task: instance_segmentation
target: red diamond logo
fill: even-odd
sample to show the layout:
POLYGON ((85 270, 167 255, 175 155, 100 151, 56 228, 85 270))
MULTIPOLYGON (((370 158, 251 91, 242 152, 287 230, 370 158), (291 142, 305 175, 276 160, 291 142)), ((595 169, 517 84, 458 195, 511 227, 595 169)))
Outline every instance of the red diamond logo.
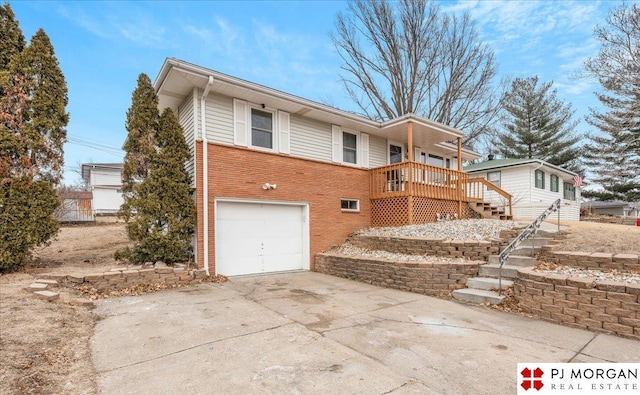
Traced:
POLYGON ((533 371, 527 367, 520 372, 523 378, 521 385, 524 390, 527 391, 533 387, 538 392, 544 385, 542 381, 542 377, 544 373, 538 366, 533 371))

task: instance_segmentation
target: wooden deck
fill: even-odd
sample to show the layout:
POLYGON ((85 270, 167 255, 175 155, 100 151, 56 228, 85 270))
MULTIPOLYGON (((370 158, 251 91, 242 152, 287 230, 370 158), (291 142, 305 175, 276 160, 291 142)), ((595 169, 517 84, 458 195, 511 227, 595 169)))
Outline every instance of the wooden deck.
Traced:
POLYGON ((463 206, 470 202, 484 202, 486 190, 492 190, 502 197, 505 214, 512 215, 512 198, 510 194, 483 178, 471 178, 468 173, 411 161, 404 162, 376 168, 370 170, 370 195, 373 204, 380 207, 376 215, 386 215, 393 220, 372 221, 382 223, 394 223, 405 222, 409 224, 414 223, 431 222, 439 214, 456 214, 458 218, 465 218, 465 211, 463 206), (407 210, 407 213, 383 213, 392 210, 407 210), (413 216, 416 210, 419 217, 413 216))

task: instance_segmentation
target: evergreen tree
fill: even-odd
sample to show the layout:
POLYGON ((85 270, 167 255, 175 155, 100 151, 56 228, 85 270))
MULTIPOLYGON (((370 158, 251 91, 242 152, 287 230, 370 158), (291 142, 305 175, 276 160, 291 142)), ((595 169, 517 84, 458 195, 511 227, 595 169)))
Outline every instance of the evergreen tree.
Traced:
POLYGON ((60 67, 49 38, 43 29, 39 29, 31 39, 30 43, 11 66, 15 73, 23 73, 26 77, 31 99, 29 110, 29 122, 24 125, 25 132, 37 137, 30 149, 31 164, 37 168, 37 178, 51 182, 55 185, 59 184, 62 178, 62 170, 64 162, 63 146, 66 141, 66 126, 69 120, 69 115, 65 110, 68 103, 68 96, 66 82, 60 67))
POLYGON ((126 153, 123 174, 123 190, 125 197, 125 204, 127 195, 133 193, 133 186, 149 177, 149 163, 154 150, 159 118, 158 105, 158 98, 148 76, 143 73, 138 76, 137 86, 132 95, 132 104, 127 112, 126 127, 128 135, 123 148, 126 153))
POLYGON ((596 36, 601 45, 598 55, 585 63, 586 72, 589 76, 597 78, 605 92, 595 93, 599 101, 608 111, 602 112, 592 108, 587 121, 600 131, 589 135, 589 142, 585 147, 585 162, 594 174, 593 181, 604 188, 604 192, 594 192, 590 194, 604 200, 621 200, 632 201, 640 199, 640 6, 624 4, 611 10, 607 19, 607 24, 596 28, 596 36), (607 157, 602 157, 602 153, 612 153, 607 157))
POLYGON ((502 128, 498 133, 497 147, 499 154, 505 158, 532 158, 544 160, 552 164, 566 168, 574 171, 578 170, 579 150, 575 146, 579 138, 573 135, 577 122, 572 120, 573 112, 570 104, 565 104, 556 97, 556 90, 551 90, 552 82, 538 84, 538 76, 527 78, 518 78, 513 81, 509 90, 503 95, 502 102, 503 108, 501 116, 501 124, 502 128))
POLYGON ((0 72, 8 69, 11 59, 21 53, 26 45, 25 39, 13 12, 9 4, 0 5, 0 72))
POLYGON ((163 261, 168 264, 187 261, 191 247, 191 237, 195 223, 195 206, 192 198, 191 179, 184 166, 190 155, 189 149, 185 141, 182 129, 172 111, 166 108, 160 118, 159 129, 156 137, 157 145, 149 164, 149 177, 135 186, 136 198, 132 203, 138 214, 126 225, 130 239, 137 242, 133 249, 126 249, 118 253, 117 258, 139 263, 163 261))
POLYGON ((44 31, 40 30, 33 37, 29 46, 25 48, 24 38, 12 11, 8 4, 0 7, 0 32, 2 33, 0 62, 0 272, 19 270, 29 261, 34 246, 46 245, 57 232, 59 226, 54 217, 54 213, 59 204, 53 185, 60 181, 63 158, 63 145, 66 135, 65 127, 68 121, 68 115, 65 111, 67 100, 66 84, 49 40, 44 31))

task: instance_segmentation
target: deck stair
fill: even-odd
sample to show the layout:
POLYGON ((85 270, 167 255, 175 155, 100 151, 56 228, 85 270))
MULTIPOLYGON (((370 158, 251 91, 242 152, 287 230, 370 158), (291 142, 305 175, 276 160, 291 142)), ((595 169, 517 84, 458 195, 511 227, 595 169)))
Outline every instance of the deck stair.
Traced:
POLYGON ((517 271, 523 267, 534 267, 538 262, 535 256, 543 246, 551 243, 557 232, 542 231, 538 230, 542 221, 548 216, 553 208, 559 206, 559 199, 547 211, 526 228, 498 255, 490 256, 486 264, 480 266, 478 277, 467 279, 467 288, 453 291, 452 298, 467 302, 480 304, 484 303, 497 304, 501 303, 505 297, 500 293, 501 289, 512 285, 517 276, 517 271))
POLYGON ((512 215, 506 213, 504 208, 498 207, 488 202, 469 202, 469 207, 474 211, 479 214, 482 218, 489 219, 512 220, 512 215))

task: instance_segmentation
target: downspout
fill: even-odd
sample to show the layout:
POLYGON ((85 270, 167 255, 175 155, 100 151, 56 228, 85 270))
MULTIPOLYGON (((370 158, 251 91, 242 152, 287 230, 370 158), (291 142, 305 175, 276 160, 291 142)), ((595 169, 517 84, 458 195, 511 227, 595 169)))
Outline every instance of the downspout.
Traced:
POLYGON ((209 217, 208 208, 209 202, 208 179, 208 146, 206 126, 206 99, 213 84, 214 80, 213 76, 209 76, 208 81, 201 99, 201 130, 203 149, 203 159, 202 157, 203 168, 202 172, 203 182, 203 263, 206 275, 210 277, 209 264, 209 217))

